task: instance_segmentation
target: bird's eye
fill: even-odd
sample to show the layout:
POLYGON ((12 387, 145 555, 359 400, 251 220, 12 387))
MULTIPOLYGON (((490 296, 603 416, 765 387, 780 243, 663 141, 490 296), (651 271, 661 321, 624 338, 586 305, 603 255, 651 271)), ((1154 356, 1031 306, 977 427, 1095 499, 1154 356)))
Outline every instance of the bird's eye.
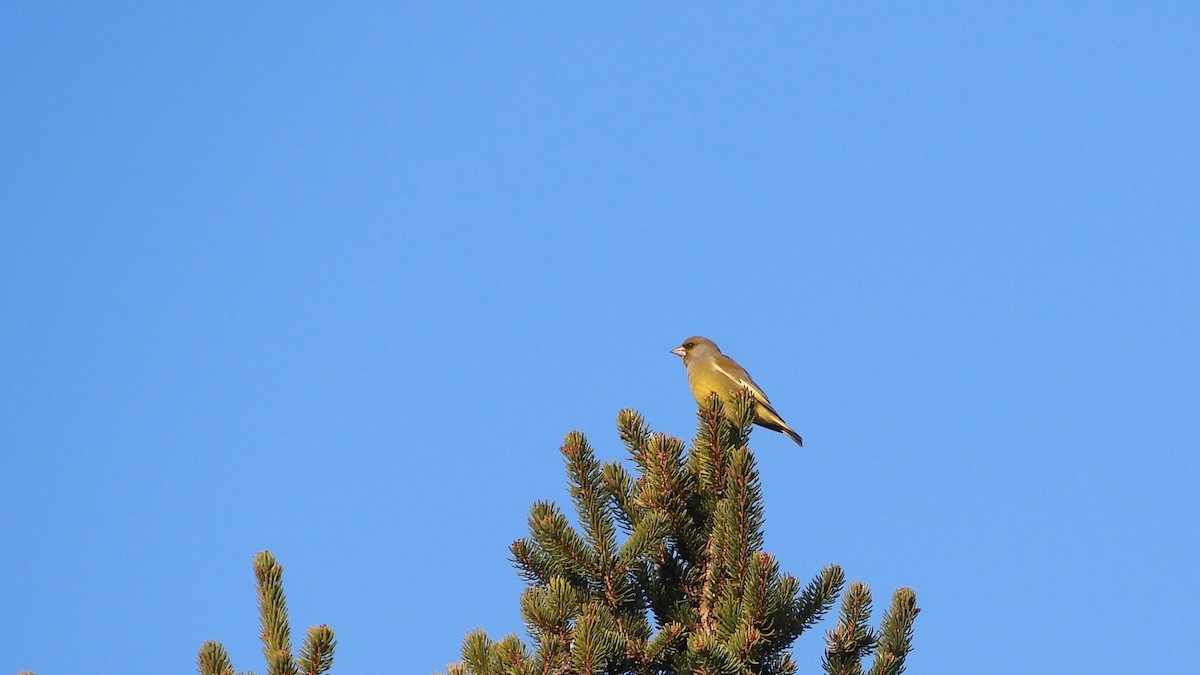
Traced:
POLYGON ((689 342, 685 342, 683 346, 686 349, 690 349, 694 347, 695 343, 690 341, 689 342))

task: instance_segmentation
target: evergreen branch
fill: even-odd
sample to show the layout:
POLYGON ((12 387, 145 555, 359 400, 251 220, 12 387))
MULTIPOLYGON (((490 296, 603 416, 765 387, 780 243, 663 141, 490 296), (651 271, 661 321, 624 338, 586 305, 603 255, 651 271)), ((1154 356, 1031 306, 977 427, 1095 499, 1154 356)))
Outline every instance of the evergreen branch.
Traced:
POLYGON ((895 591, 890 609, 884 614, 874 662, 869 675, 901 675, 905 669, 905 659, 912 649, 913 625, 920 610, 916 605, 915 592, 910 588, 900 588, 895 591))
POLYGON ((636 529, 644 515, 644 511, 637 502, 636 497, 637 493, 635 481, 626 469, 615 461, 602 463, 603 483, 613 505, 614 514, 627 533, 636 529))
POLYGON ((263 647, 263 652, 268 664, 268 675, 298 675, 291 649, 290 630, 282 584, 282 568, 269 551, 262 551, 254 557, 254 568, 257 582, 263 647))
POLYGON ((738 663, 748 666, 755 661, 754 655, 762 649, 766 640, 765 636, 756 628, 752 626, 741 626, 728 637, 725 647, 738 663))
POLYGON ((781 620, 786 609, 790 609, 798 588, 798 584, 794 577, 780 573, 779 564, 773 555, 759 550, 753 557, 746 583, 744 593, 747 599, 743 611, 743 620, 773 635, 786 635, 787 622, 781 620))
POLYGON ((227 652, 220 642, 210 640, 201 645, 197 660, 199 675, 234 675, 235 672, 227 652))
POLYGON ((764 631, 770 631, 767 621, 766 611, 768 602, 769 583, 768 574, 772 567, 771 555, 760 552, 753 556, 744 581, 739 606, 738 627, 729 643, 729 647, 742 661, 749 662, 767 642, 768 635, 764 635, 764 631))
POLYGON ((823 618, 836 601, 843 588, 845 577, 839 565, 828 565, 809 583, 793 604, 792 618, 790 624, 789 634, 794 637, 799 635, 823 618))
POLYGON ((333 631, 325 625, 308 628, 305 641, 300 654, 300 668, 304 675, 322 675, 328 672, 332 665, 333 657, 336 644, 333 631))
POLYGON ((616 632, 609 614, 593 604, 589 605, 576 623, 571 654, 572 662, 577 673, 603 673, 610 663, 620 658, 623 650, 624 641, 616 632))
POLYGON ((510 635, 493 645, 493 653, 495 660, 499 665, 500 671, 506 675, 535 675, 537 671, 528 651, 523 642, 516 635, 510 635))
POLYGON ((733 448, 742 447, 748 445, 752 427, 756 418, 756 409, 757 403, 753 392, 748 386, 742 386, 740 390, 735 396, 731 411, 726 412, 731 423, 726 432, 728 436, 723 439, 727 446, 733 448))
POLYGON ((643 565, 634 569, 632 574, 638 586, 642 589, 657 624, 661 627, 673 622, 691 626, 698 622, 698 613, 695 606, 691 603, 686 589, 692 588, 697 584, 691 577, 693 571, 684 569, 684 564, 674 553, 667 551, 664 556, 653 565, 643 565))
POLYGON ((871 611, 871 593, 867 586, 859 582, 852 582, 847 593, 843 598, 841 614, 836 627, 827 633, 827 647, 822 663, 828 675, 862 675, 861 658, 872 652, 878 638, 868 624, 871 611))
POLYGON ((722 566, 717 562, 723 559, 722 547, 726 540, 713 532, 708 539, 707 548, 700 568, 703 574, 699 591, 684 586, 685 593, 691 596, 690 600, 698 605, 699 628, 705 630, 714 630, 717 614, 721 609, 723 599, 733 600, 732 594, 722 592, 722 566))
POLYGON ((511 561, 525 580, 531 583, 545 584, 555 573, 549 555, 535 542, 529 538, 522 538, 514 541, 510 546, 511 561))
MULTIPOLYGON (((254 556, 253 563, 255 573, 261 629, 260 635, 269 675, 301 675, 291 650, 290 630, 285 597, 282 586, 282 568, 269 551, 262 551, 254 556)), ((332 630, 324 625, 308 629, 301 655, 301 663, 304 675, 322 675, 331 669, 335 645, 332 630)), ((200 675, 235 675, 228 654, 219 642, 209 641, 201 645, 197 663, 200 675)))
POLYGON ((464 638, 461 652, 462 662, 465 672, 474 675, 491 675, 494 671, 492 667, 493 663, 491 650, 492 642, 488 637, 485 631, 481 629, 475 629, 468 633, 464 638))
POLYGON ((741 594, 735 587, 735 583, 723 584, 718 578, 718 572, 723 566, 712 564, 709 569, 710 573, 710 580, 705 587, 705 599, 702 607, 709 607, 712 620, 705 626, 712 629, 723 638, 727 638, 739 629, 742 606, 742 599, 741 594))
POLYGON ((710 512, 725 494, 727 487, 728 452, 732 449, 747 446, 755 414, 755 400, 751 391, 743 386, 729 406, 725 404, 716 393, 710 394, 697 410, 698 424, 691 457, 691 463, 707 508, 710 512))
POLYGON ((491 641, 482 629, 474 629, 464 639, 462 650, 462 662, 450 665, 447 670, 447 675, 537 675, 536 665, 524 645, 515 635, 510 635, 497 642, 491 641))
POLYGON ((629 576, 624 572, 606 571, 604 578, 604 593, 603 600, 606 618, 611 626, 610 632, 618 642, 618 646, 622 646, 628 661, 632 663, 641 663, 644 659, 643 654, 650 629, 643 612, 643 604, 638 590, 630 582, 629 576))
POLYGON ((699 489, 709 511, 715 508, 718 501, 723 495, 726 486, 725 475, 725 453, 721 452, 721 426, 728 423, 724 415, 724 405, 719 396, 714 392, 700 405, 697 411, 698 424, 697 431, 692 444, 692 451, 689 458, 693 472, 697 477, 699 489))
POLYGON ((762 545, 762 521, 761 490, 752 455, 746 447, 720 453, 728 456, 724 497, 718 500, 713 519, 713 530, 710 540, 710 555, 703 593, 702 615, 705 607, 710 608, 718 629, 723 636, 729 636, 739 628, 744 589, 753 557, 762 545))
POLYGON ((566 518, 552 502, 538 501, 531 508, 529 522, 532 539, 547 555, 546 561, 552 570, 569 579, 581 589, 596 590, 593 583, 588 582, 597 578, 599 565, 594 554, 588 547, 584 539, 571 527, 566 518))
POLYGON ((561 450, 567 461, 569 490, 588 544, 594 552, 599 567, 606 568, 616 553, 616 530, 610 505, 610 492, 604 488, 601 470, 592 450, 582 433, 570 432, 561 450))
POLYGON ((707 629, 715 628, 714 621, 725 623, 730 631, 736 620, 738 595, 735 591, 731 592, 726 586, 727 567, 724 563, 727 557, 726 548, 732 544, 726 528, 722 526, 722 511, 719 508, 713 530, 709 536, 706 554, 703 581, 698 598, 701 623, 707 629))
POLYGON ((690 654, 695 663, 692 672, 709 675, 739 675, 744 671, 743 666, 719 639, 716 635, 709 631, 699 631, 691 635, 688 640, 687 647, 690 654))
POLYGON ((650 556, 652 552, 661 549, 669 532, 669 525, 665 516, 660 513, 652 513, 641 521, 626 540, 619 551, 619 557, 621 564, 627 568, 633 568, 637 562, 650 556))
POLYGON ((521 611, 530 634, 538 643, 538 662, 534 664, 536 669, 543 673, 560 673, 568 662, 573 638, 572 624, 582 611, 583 596, 577 588, 562 578, 553 578, 545 587, 529 587, 521 596, 521 611))
POLYGON ((677 646, 681 638, 687 633, 684 625, 677 622, 670 622, 663 626, 648 643, 644 651, 648 665, 660 670, 665 669, 665 656, 669 654, 671 648, 677 646))
POLYGON ((724 558, 721 562, 726 576, 736 580, 744 579, 753 553, 761 549, 763 542, 763 526, 761 485, 754 464, 754 457, 747 448, 743 447, 730 453, 730 466, 726 478, 726 496, 719 505, 716 518, 717 533, 725 542, 723 546, 724 558))
MULTIPOLYGON (((745 611, 748 617, 752 609, 757 616, 754 624, 770 637, 773 644, 789 644, 798 636, 793 631, 796 621, 794 611, 799 590, 799 583, 792 575, 780 573, 778 561, 771 555, 761 552, 756 556, 761 560, 765 587, 763 593, 762 606, 758 608, 747 607, 745 611)), ((762 653, 774 652, 773 648, 762 653)))
POLYGON ((626 408, 619 411, 617 418, 618 433, 630 456, 637 456, 643 453, 649 440, 651 433, 645 422, 644 418, 635 410, 626 408))
POLYGON ((763 661, 759 668, 754 669, 756 673, 770 673, 774 675, 794 675, 797 671, 797 667, 792 659, 790 654, 782 653, 771 657, 763 661))
POLYGON ((643 471, 644 479, 637 502, 644 508, 659 512, 665 516, 670 526, 672 538, 681 557, 691 566, 699 563, 698 556, 705 550, 704 533, 693 516, 690 502, 695 498, 695 479, 683 462, 684 447, 682 441, 662 434, 653 434, 645 445, 642 453, 634 456, 634 460, 643 471))

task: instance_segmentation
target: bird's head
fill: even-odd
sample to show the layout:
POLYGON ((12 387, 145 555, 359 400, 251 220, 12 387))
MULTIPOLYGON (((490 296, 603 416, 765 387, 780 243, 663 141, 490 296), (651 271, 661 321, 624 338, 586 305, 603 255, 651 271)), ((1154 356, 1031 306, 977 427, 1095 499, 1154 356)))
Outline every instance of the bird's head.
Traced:
POLYGON ((715 343, 708 339, 700 336, 695 336, 685 339, 680 346, 670 351, 681 357, 685 366, 695 359, 720 354, 720 350, 715 343))

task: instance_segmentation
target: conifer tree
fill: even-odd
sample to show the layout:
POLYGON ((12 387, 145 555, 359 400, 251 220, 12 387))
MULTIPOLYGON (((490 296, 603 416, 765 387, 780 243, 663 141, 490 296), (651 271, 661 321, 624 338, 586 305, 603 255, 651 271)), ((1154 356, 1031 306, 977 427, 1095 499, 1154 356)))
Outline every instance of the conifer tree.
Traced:
MULTIPOLYGON (((269 551, 263 551, 254 556, 254 568, 257 587, 263 649, 268 675, 323 675, 331 668, 336 641, 332 630, 324 625, 309 628, 298 660, 292 653, 290 626, 282 584, 282 568, 269 551)), ((208 641, 201 646, 197 660, 199 675, 236 675, 228 655, 220 642, 208 641)), ((248 672, 242 675, 254 675, 248 672)))
MULTIPOLYGON (((618 462, 599 462, 583 434, 572 431, 562 447, 578 530, 554 502, 534 502, 529 515, 530 536, 515 541, 510 548, 515 567, 528 584, 519 601, 530 644, 512 634, 495 642, 481 629, 464 638, 461 662, 449 666, 449 675, 510 675, 561 674, 656 675, 694 673, 717 675, 794 673, 798 669, 788 650, 795 639, 824 617, 842 592, 846 579, 840 566, 828 565, 804 585, 794 576, 781 572, 776 558, 764 551, 762 493, 754 457, 747 446, 753 415, 752 396, 744 390, 727 411, 715 394, 698 412, 699 426, 689 451, 682 440, 650 431, 638 412, 623 409, 617 419, 619 434, 637 470, 632 473, 618 462)), ((823 665, 828 675, 900 675, 911 646, 913 623, 918 611, 913 590, 898 588, 877 632, 869 626, 871 595, 867 586, 854 581, 843 598, 839 621, 828 633, 823 665), (869 672, 863 669, 862 659, 875 653, 869 672)))

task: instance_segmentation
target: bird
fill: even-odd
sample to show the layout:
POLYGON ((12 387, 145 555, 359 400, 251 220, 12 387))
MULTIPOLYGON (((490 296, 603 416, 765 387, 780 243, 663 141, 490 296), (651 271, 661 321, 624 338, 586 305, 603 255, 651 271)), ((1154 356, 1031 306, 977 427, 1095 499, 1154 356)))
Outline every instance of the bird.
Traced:
POLYGON ((670 352, 682 358, 692 393, 697 403, 703 405, 710 393, 715 392, 727 406, 742 387, 749 387, 755 401, 755 424, 788 435, 799 446, 803 447, 803 438, 789 426, 775 410, 764 392, 751 378, 747 371, 731 358, 723 354, 712 340, 699 336, 692 336, 683 341, 681 345, 670 352))

